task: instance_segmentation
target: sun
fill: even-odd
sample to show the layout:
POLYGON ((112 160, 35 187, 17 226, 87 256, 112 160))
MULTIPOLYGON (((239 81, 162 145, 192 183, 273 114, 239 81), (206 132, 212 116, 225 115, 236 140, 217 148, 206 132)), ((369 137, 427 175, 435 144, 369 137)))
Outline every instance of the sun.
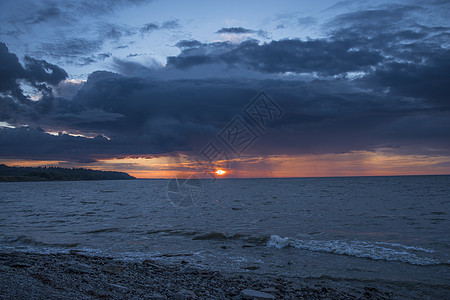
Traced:
POLYGON ((221 169, 218 169, 215 173, 218 175, 222 175, 226 174, 226 171, 221 169))

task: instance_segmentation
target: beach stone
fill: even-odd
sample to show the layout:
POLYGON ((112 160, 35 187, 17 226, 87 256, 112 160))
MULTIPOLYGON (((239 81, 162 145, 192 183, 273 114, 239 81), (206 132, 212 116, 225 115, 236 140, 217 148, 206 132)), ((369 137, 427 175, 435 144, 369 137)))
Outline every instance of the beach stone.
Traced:
POLYGON ((247 267, 242 267, 244 268, 242 269, 253 270, 259 269, 259 266, 245 266, 247 267))
POLYGON ((274 299, 276 298, 272 295, 267 293, 254 290, 250 289, 246 289, 241 291, 241 295, 243 299, 254 299, 263 300, 270 299, 274 299))
POLYGON ((167 299, 167 297, 163 295, 158 293, 155 293, 151 295, 150 294, 149 299, 156 300, 163 300, 167 299))
POLYGON ((11 267, 16 268, 28 268, 32 266, 31 264, 24 262, 12 262, 8 265, 11 267))
POLYGON ((192 291, 184 289, 182 289, 176 294, 175 295, 175 299, 178 300, 195 299, 197 298, 196 294, 192 291))
POLYGON ((182 273, 189 274, 197 274, 200 272, 195 268, 191 267, 187 266, 189 267, 185 267, 180 270, 182 273))
POLYGON ((119 273, 123 271, 123 267, 120 266, 115 264, 108 264, 103 266, 103 271, 111 274, 115 274, 119 273))
POLYGON ((260 291, 262 292, 271 293, 275 293, 279 291, 275 288, 273 287, 267 287, 269 288, 265 288, 260 291))
POLYGON ((127 290, 127 287, 123 286, 117 284, 107 283, 107 285, 110 289, 119 291, 124 292, 127 290))
POLYGON ((73 263, 72 261, 66 269, 74 273, 79 273, 92 274, 96 273, 94 271, 89 265, 73 261, 73 263))

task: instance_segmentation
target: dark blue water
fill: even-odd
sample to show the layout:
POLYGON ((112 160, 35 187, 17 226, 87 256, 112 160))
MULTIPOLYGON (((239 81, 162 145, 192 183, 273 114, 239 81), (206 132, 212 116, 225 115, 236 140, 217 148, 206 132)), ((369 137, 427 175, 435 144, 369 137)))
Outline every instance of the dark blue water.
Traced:
POLYGON ((71 250, 126 259, 160 259, 170 262, 183 260, 195 265, 232 271, 284 274, 306 277, 357 279, 414 283, 449 287, 450 237, 450 176, 413 176, 409 177, 309 178, 299 179, 245 179, 209 181, 173 182, 162 180, 63 182, 0 183, 0 246, 3 251, 66 252, 71 250))

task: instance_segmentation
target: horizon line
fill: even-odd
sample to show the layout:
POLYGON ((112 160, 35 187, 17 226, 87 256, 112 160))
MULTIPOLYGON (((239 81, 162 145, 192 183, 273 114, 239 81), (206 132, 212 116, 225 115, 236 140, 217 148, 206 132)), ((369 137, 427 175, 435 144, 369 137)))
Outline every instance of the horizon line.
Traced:
MULTIPOLYGON (((216 177, 215 179, 207 178, 195 178, 201 180, 218 180, 241 179, 297 179, 320 178, 344 178, 367 177, 402 177, 425 176, 450 176, 450 174, 405 174, 401 175, 358 175, 326 176, 321 176, 287 177, 226 177, 228 178, 220 177, 216 177)), ((172 177, 150 178, 136 178, 135 176, 135 180, 168 180, 176 178, 179 179, 186 179, 190 178, 180 177, 181 178, 176 177, 172 177)))

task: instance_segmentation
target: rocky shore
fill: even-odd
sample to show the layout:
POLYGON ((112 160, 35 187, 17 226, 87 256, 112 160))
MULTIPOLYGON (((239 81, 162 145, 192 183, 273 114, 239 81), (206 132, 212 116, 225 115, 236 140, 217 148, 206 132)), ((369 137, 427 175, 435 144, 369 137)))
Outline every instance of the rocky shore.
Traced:
POLYGON ((249 272, 240 274, 230 274, 191 267, 186 261, 179 264, 163 264, 159 261, 146 260, 137 262, 121 261, 110 258, 88 256, 80 252, 73 251, 69 254, 34 254, 18 252, 0 253, 0 299, 7 299, 380 299, 403 298, 402 294, 396 296, 388 286, 384 291, 364 283, 333 282, 329 280, 289 278, 267 275, 260 275, 249 272))

